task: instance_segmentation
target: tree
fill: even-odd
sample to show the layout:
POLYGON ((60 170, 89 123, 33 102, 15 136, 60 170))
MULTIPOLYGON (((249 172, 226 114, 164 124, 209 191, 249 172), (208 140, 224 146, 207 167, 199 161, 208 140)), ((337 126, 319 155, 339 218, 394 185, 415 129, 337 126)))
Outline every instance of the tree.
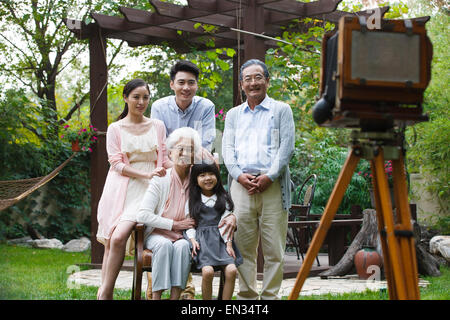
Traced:
MULTIPOLYGON (((85 64, 82 60, 82 53, 87 51, 87 41, 78 41, 65 25, 63 19, 69 17, 81 20, 89 20, 88 15, 91 10, 105 13, 117 11, 116 5, 125 4, 107 0, 95 2, 91 0, 1 0, 0 5, 0 78, 2 82, 0 93, 0 110, 2 129, 0 137, 2 167, 0 174, 3 180, 23 179, 48 174, 55 166, 68 158, 71 152, 58 137, 58 129, 62 123, 70 119, 75 111, 86 105, 90 90, 85 86, 89 73, 80 72, 85 64), (78 78, 74 87, 65 90, 73 92, 68 94, 73 102, 64 114, 60 114, 61 104, 58 100, 57 88, 64 85, 61 81, 63 72, 73 68, 72 78, 78 78)), ((42 233, 47 234, 38 225, 36 217, 50 217, 46 227, 49 234, 65 240, 70 239, 71 235, 86 234, 90 223, 76 224, 72 210, 84 210, 89 207, 89 155, 83 154, 78 156, 54 179, 48 185, 48 189, 41 208, 36 208, 36 202, 32 196, 2 212, 0 219, 0 233, 2 238, 5 230, 8 236, 19 236, 20 220, 24 221, 42 233), (50 202, 56 203, 47 208, 50 202)), ((122 47, 120 43, 109 53, 110 64, 122 47)))
MULTIPOLYGON (((45 0, 1 0, 0 5, 0 50, 2 58, 0 65, 0 74, 10 86, 25 89, 36 103, 53 111, 42 118, 42 130, 26 126, 30 130, 42 141, 48 140, 47 134, 54 138, 57 133, 58 126, 71 118, 74 112, 80 108, 87 100, 89 96, 88 89, 79 85, 74 90, 73 104, 64 115, 58 116, 57 92, 58 78, 67 67, 77 67, 77 60, 83 51, 87 51, 87 41, 81 41, 75 37, 65 25, 64 19, 68 17, 89 22, 89 12, 94 11, 106 13, 116 11, 118 5, 124 4, 125 1, 62 0, 53 1, 45 0)), ((113 50, 109 64, 121 49, 122 45, 118 44, 113 50)), ((80 83, 86 83, 86 74, 79 77, 80 83)))
MULTIPOLYGON (((430 15, 432 19, 426 24, 428 35, 433 45, 432 75, 430 83, 425 92, 423 106, 430 119, 407 129, 407 140, 409 149, 407 154, 411 172, 421 173, 428 177, 426 188, 433 194, 437 195, 443 216, 448 212, 450 205, 449 201, 450 193, 450 168, 449 164, 450 150, 448 146, 448 138, 450 134, 449 107, 450 94, 448 85, 449 81, 448 71, 450 66, 449 53, 448 31, 449 21, 448 8, 440 1, 431 2, 423 0, 410 5, 415 15, 430 15)), ((448 228, 449 218, 446 223, 448 228)))

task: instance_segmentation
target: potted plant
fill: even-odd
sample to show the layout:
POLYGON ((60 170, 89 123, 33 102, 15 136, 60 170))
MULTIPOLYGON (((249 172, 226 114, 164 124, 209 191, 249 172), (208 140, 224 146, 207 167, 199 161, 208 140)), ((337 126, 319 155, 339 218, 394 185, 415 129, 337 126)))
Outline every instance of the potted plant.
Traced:
POLYGON ((72 145, 72 151, 77 152, 85 151, 86 152, 92 152, 92 145, 96 143, 98 138, 97 136, 98 130, 91 125, 88 127, 84 127, 77 129, 71 129, 67 123, 63 128, 65 132, 61 136, 62 139, 67 139, 72 145))

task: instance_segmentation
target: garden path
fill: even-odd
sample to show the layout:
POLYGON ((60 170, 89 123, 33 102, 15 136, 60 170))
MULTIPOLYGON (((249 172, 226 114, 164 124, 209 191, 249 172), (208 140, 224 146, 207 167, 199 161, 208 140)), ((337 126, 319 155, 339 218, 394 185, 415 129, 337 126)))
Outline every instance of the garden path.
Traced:
MULTIPOLYGON (((354 292, 362 292, 367 289, 374 291, 384 290, 388 287, 386 281, 367 280, 359 280, 356 274, 343 277, 336 277, 329 279, 322 279, 319 277, 308 277, 299 295, 318 295, 330 293, 335 294, 354 292)), ((100 286, 101 270, 97 269, 92 269, 75 273, 70 276, 68 281, 73 285, 100 286)), ((119 275, 116 282, 116 288, 125 289, 131 289, 133 275, 131 271, 120 271, 119 275)), ((295 282, 295 278, 283 280, 280 292, 280 296, 289 296, 295 282)), ((196 290, 196 294, 200 294, 201 286, 201 275, 193 274, 193 280, 196 290)), ((219 278, 214 276, 213 287, 213 293, 217 294, 219 285, 219 278)), ((147 278, 144 274, 142 286, 142 292, 145 292, 147 285, 147 278)), ((429 283, 421 279, 418 286, 426 287, 429 283)), ((237 278, 235 288, 234 294, 235 296, 239 287, 237 278)), ((262 281, 258 281, 258 290, 262 285, 262 281)))

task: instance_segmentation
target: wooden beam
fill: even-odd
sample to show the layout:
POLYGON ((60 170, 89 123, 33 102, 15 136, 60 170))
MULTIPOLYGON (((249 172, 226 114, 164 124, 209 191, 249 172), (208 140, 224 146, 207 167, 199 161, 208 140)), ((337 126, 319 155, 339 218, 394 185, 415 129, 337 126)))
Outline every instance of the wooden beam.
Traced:
MULTIPOLYGON (((255 4, 258 5, 260 5, 268 3, 277 2, 282 0, 256 0, 255 4)), ((249 4, 249 0, 227 0, 228 1, 236 3, 240 3, 244 6, 250 5, 249 4)), ((251 1, 253 0, 250 0, 251 1)))
POLYGON ((190 19, 189 20, 212 25, 224 27, 234 27, 237 25, 235 17, 228 16, 219 14, 215 14, 207 16, 190 19))
POLYGON ((136 23, 140 23, 148 25, 160 25, 168 23, 171 23, 179 21, 179 19, 159 15, 159 14, 138 9, 131 8, 125 7, 119 7, 119 11, 123 14, 128 21, 136 23))
POLYGON ((313 2, 305 3, 294 0, 285 0, 277 2, 272 2, 264 5, 265 9, 276 11, 282 13, 288 14, 297 15, 301 17, 319 14, 328 13, 335 11, 338 5, 342 0, 321 0, 313 2))
POLYGON ((72 19, 67 18, 63 18, 63 21, 67 28, 73 33, 74 33, 77 38, 78 39, 82 40, 83 39, 88 39, 91 35, 93 31, 93 28, 94 24, 90 24, 88 25, 83 21, 72 19))
POLYGON ((257 0, 257 4, 260 5, 262 5, 270 3, 282 1, 280 0, 257 0))
POLYGON ((173 28, 173 24, 182 21, 191 21, 195 23, 201 23, 214 25, 220 27, 225 27, 227 28, 236 26, 236 19, 234 14, 231 16, 223 14, 212 14, 209 12, 203 11, 197 14, 192 14, 185 16, 180 13, 184 8, 191 9, 189 8, 175 5, 163 2, 164 6, 170 7, 174 6, 178 7, 177 10, 171 11, 169 10, 165 11, 166 16, 159 15, 158 13, 154 13, 142 10, 124 7, 119 8, 120 12, 124 15, 129 22, 146 24, 149 25, 158 25, 162 27, 166 25, 170 25, 170 28, 173 28), (167 15, 171 14, 171 16, 167 15))
MULTIPOLYGON (((256 0, 256 5, 262 5, 277 2, 284 1, 282 0, 256 0)), ((249 5, 249 0, 228 0, 227 1, 235 3, 239 3, 244 7, 249 5)), ((250 0, 251 1, 253 0, 250 0)))
MULTIPOLYGON (((156 0, 149 0, 150 4, 152 4, 157 12, 156 14, 172 20, 168 20, 168 21, 164 23, 171 23, 176 22, 180 20, 186 20, 223 27, 232 27, 236 25, 236 20, 233 13, 210 15, 212 13, 204 10, 200 10, 189 8, 191 7, 177 5, 156 0)), ((131 13, 130 7, 122 11, 131 13)), ((130 15, 130 19, 134 19, 136 18, 131 18, 132 14, 137 15, 136 11, 130 15)), ((163 22, 158 24, 162 26, 163 22)), ((150 19, 147 16, 146 19, 150 19)))
POLYGON ((93 12, 91 12, 90 15, 97 23, 101 28, 106 29, 112 31, 128 31, 136 29, 141 29, 147 26, 140 23, 136 23, 130 22, 125 19, 118 17, 105 15, 93 12))
POLYGON ((154 7, 158 14, 165 16, 186 20, 197 17, 206 16, 210 15, 209 11, 194 9, 190 8, 190 7, 173 4, 167 2, 163 2, 158 0, 149 0, 150 4, 154 7))
POLYGON ((282 0, 284 1, 274 2, 268 3, 264 5, 264 9, 276 11, 282 13, 290 14, 294 14, 300 16, 304 16, 306 11, 305 9, 306 5, 306 3, 295 1, 297 0, 282 0))
MULTIPOLYGON (((192 33, 200 35, 204 35, 203 28, 195 28, 195 24, 199 22, 195 19, 189 20, 181 20, 177 18, 173 18, 160 16, 156 13, 153 13, 141 10, 133 9, 132 8, 120 7, 119 9, 128 21, 136 23, 140 23, 150 25, 158 26, 169 29, 192 33)), ((228 32, 230 28, 226 27, 222 27, 218 26, 218 28, 215 32, 216 34, 222 32, 228 32)), ((231 38, 227 36, 223 36, 221 37, 231 38)), ((234 23, 234 20, 231 21, 234 23)))
MULTIPOLYGON (((187 20, 181 20, 178 18, 157 16, 159 14, 130 8, 120 7, 120 10, 129 22, 156 25, 166 28, 174 29, 189 32, 203 34, 203 32, 199 29, 194 28, 194 25, 199 22, 205 24, 212 24, 220 28, 213 33, 218 37, 231 39, 234 38, 227 28, 235 28, 237 24, 235 17, 226 16, 222 14, 213 14, 196 18, 191 18, 187 20)), ((279 36, 283 33, 283 30, 278 26, 274 24, 266 24, 264 34, 274 37, 279 36)), ((298 17, 295 16, 272 12, 272 21, 289 21, 298 17)), ((265 14, 265 21, 270 20, 270 16, 271 12, 267 11, 265 14)))
POLYGON ((271 10, 265 9, 264 10, 264 22, 265 20, 267 24, 278 24, 300 18, 298 15, 283 13, 271 10))
POLYGON ((211 12, 189 8, 189 7, 177 5, 156 0, 149 0, 152 5, 154 6, 156 11, 161 15, 169 17, 184 20, 188 20, 208 24, 225 27, 232 27, 236 26, 236 19, 230 16, 219 14, 211 14, 211 12))
POLYGON ((306 7, 306 10, 305 15, 308 16, 319 14, 329 13, 334 11, 338 8, 337 7, 342 0, 321 0, 317 1, 308 3, 305 3, 306 7))
POLYGON ((117 32, 108 34, 108 38, 115 39, 123 40, 128 42, 129 41, 135 43, 139 43, 142 45, 151 45, 149 44, 158 45, 162 45, 163 43, 167 43, 167 45, 170 41, 162 38, 158 38, 150 36, 129 32, 123 31, 125 32, 117 32))
MULTIPOLYGON (((167 24, 161 26, 146 26, 146 24, 130 22, 123 18, 103 15, 96 13, 91 13, 92 16, 108 38, 119 39, 126 41, 134 46, 141 45, 162 45, 166 44, 169 45, 179 52, 188 52, 192 48, 199 50, 208 50, 213 48, 232 47, 236 45, 236 37, 228 28, 221 30, 226 32, 211 35, 205 34, 201 28, 195 29, 194 22, 184 20, 167 24), (216 38, 214 47, 208 47, 206 44, 207 40, 214 36, 218 37, 216 38), (179 29, 187 32, 179 34, 176 30, 179 29), (182 48, 189 49, 186 51, 182 48)), ((133 16, 136 17, 136 11, 133 16)))
POLYGON ((198 9, 203 10, 214 13, 222 13, 226 11, 234 11, 240 7, 238 3, 232 3, 227 1, 221 0, 188 0, 188 6, 193 9, 198 9))
MULTIPOLYGON (((237 15, 241 16, 242 10, 239 10, 239 3, 231 3, 224 0, 188 0, 188 5, 190 8, 203 10, 208 11, 212 14, 217 13, 215 14, 220 14, 226 16, 236 17, 237 15)), ((244 10, 245 6, 242 6, 244 10)))
POLYGON ((231 48, 237 45, 236 41, 231 39, 226 39, 222 38, 216 39, 215 40, 213 36, 206 36, 203 38, 199 38, 191 39, 187 42, 193 46, 197 46, 198 50, 208 50, 216 48, 231 48), (214 41, 214 46, 209 46, 206 44, 208 39, 213 39, 214 41))
POLYGON ((160 27, 154 26, 150 26, 152 27, 148 27, 141 29, 133 30, 133 33, 141 34, 155 37, 160 38, 164 38, 170 40, 178 40, 183 38, 187 39, 189 34, 185 33, 179 34, 176 30, 160 27))
MULTIPOLYGON (((205 35, 202 28, 194 29, 194 22, 184 20, 180 22, 175 22, 161 26, 147 26, 141 23, 137 23, 130 22, 125 19, 118 17, 109 16, 93 13, 92 15, 101 28, 103 28, 107 33, 108 37, 130 41, 134 43, 142 43, 143 45, 152 43, 155 44, 162 44, 163 42, 172 40, 177 41, 197 38, 205 35), (178 33, 177 30, 185 31, 182 34, 178 33), (143 36, 147 36, 151 38, 141 37, 143 36)), ((230 34, 222 36, 222 38, 234 39, 230 34)))

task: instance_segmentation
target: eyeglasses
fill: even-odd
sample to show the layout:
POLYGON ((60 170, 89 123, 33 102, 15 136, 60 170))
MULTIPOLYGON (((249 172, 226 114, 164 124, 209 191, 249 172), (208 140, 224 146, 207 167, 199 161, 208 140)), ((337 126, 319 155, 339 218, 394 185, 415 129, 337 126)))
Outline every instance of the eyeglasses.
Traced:
POLYGON ((188 153, 189 155, 192 151, 192 147, 190 146, 186 146, 178 145, 172 148, 172 149, 177 151, 180 154, 184 152, 188 153))
POLYGON ((258 74, 254 76, 248 76, 244 77, 243 81, 248 84, 252 82, 253 81, 257 82, 261 82, 265 80, 265 78, 262 74, 258 74))

